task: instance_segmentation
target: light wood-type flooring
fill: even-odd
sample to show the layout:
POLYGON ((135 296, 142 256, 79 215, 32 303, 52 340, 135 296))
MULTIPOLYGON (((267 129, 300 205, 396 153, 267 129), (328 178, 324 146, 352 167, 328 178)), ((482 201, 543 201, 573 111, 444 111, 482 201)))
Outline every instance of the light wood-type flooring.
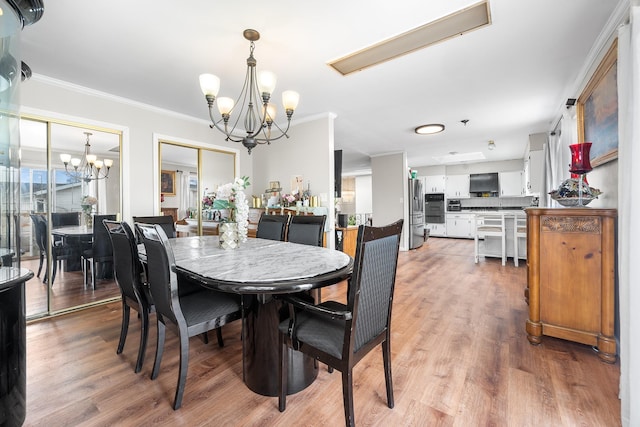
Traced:
MULTIPOLYGON (((473 240, 430 238, 422 248, 400 254, 392 321, 392 361, 395 408, 387 408, 381 352, 375 349, 354 368, 355 414, 357 426, 620 426, 619 364, 604 364, 588 346, 546 337, 540 346, 530 346, 525 333, 527 306, 522 295, 526 282, 526 266, 514 267, 512 260, 503 268, 499 259, 483 259, 476 265, 473 259, 473 240)), ((189 369, 182 409, 171 410, 178 372, 178 341, 169 331, 162 367, 158 380, 149 380, 155 348, 155 325, 151 332, 145 363, 140 374, 133 373, 139 336, 139 322, 134 315, 124 353, 116 355, 121 313, 118 302, 27 325, 27 426, 156 426, 338 426, 344 424, 340 373, 321 367, 317 380, 310 387, 288 398, 286 412, 278 412, 277 398, 260 396, 247 389, 242 381, 240 322, 224 326, 225 348, 219 349, 214 338, 206 346, 199 337, 191 338, 189 369)), ((323 291, 323 298, 344 299, 345 283, 323 291)))

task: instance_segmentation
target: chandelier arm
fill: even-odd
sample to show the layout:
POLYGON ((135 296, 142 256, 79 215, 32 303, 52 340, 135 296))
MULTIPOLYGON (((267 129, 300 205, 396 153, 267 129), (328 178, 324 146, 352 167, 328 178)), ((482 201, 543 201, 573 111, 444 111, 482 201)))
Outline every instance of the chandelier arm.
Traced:
POLYGON ((277 123, 273 122, 272 125, 276 127, 277 129, 281 134, 275 137, 272 137, 270 133, 267 137, 265 134, 265 138, 256 138, 256 141, 261 144, 268 143, 272 141, 276 141, 284 137, 289 138, 289 136, 287 133, 289 129, 290 125, 290 120, 289 122, 288 120, 286 129, 283 130, 277 123))

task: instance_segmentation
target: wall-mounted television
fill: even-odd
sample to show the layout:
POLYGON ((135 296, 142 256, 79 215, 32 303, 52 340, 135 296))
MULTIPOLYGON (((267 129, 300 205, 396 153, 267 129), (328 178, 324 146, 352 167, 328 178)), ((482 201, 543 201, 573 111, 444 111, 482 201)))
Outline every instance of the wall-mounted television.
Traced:
POLYGON ((499 186, 498 173, 481 173, 479 174, 470 174, 470 193, 495 193, 499 192, 499 186))

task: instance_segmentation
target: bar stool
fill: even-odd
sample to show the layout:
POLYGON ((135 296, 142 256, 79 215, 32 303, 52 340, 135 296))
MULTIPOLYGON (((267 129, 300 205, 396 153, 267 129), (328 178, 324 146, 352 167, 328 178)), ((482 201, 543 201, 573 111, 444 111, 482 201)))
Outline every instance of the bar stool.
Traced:
MULTIPOLYGON (((514 230, 513 228, 514 236, 513 242, 514 244, 514 264, 517 268, 518 264, 519 254, 518 250, 519 246, 519 239, 524 238, 526 243, 527 231, 527 221, 526 214, 518 213, 514 215, 514 230)), ((526 251, 523 255, 523 259, 526 259, 526 251)))
POLYGON ((478 263, 480 255, 484 256, 488 255, 486 237, 500 237, 501 247, 501 253, 502 265, 505 266, 506 262, 506 243, 505 220, 505 213, 498 213, 494 214, 476 214, 476 224, 474 241, 475 245, 475 263, 478 263), (480 253, 480 239, 484 239, 484 252, 480 253))

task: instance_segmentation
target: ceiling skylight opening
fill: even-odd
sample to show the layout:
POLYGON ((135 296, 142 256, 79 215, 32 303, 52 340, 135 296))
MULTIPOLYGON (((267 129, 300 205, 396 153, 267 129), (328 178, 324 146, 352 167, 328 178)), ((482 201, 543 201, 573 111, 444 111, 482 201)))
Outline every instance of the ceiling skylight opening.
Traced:
POLYGON ((491 24, 491 19, 489 5, 489 0, 485 0, 458 11, 380 42, 327 63, 342 74, 346 75, 387 61, 457 36, 461 36, 468 32, 491 24))

